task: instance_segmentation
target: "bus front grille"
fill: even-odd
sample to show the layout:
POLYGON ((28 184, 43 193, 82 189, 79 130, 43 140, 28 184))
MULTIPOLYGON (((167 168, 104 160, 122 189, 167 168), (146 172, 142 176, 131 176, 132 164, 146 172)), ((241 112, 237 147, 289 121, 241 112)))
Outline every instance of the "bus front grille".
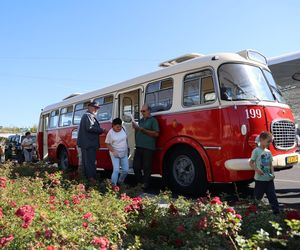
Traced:
POLYGON ((296 140, 295 125, 293 122, 286 120, 280 120, 272 123, 271 127, 271 131, 274 137, 274 146, 278 149, 283 150, 287 150, 293 148, 296 144, 296 140))

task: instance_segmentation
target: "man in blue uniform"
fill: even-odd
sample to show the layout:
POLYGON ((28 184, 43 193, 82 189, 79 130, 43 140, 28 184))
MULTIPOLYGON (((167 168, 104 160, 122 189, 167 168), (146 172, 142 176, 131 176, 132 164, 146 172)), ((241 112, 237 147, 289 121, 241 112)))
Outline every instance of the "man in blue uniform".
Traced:
POLYGON ((85 177, 89 180, 91 184, 96 184, 96 168, 95 164, 96 158, 96 150, 100 148, 99 139, 99 135, 103 133, 106 130, 101 128, 100 127, 99 123, 96 118, 96 114, 100 107, 98 103, 93 101, 88 104, 88 109, 86 113, 82 117, 80 122, 77 141, 77 145, 81 148, 82 159, 83 173, 85 177))

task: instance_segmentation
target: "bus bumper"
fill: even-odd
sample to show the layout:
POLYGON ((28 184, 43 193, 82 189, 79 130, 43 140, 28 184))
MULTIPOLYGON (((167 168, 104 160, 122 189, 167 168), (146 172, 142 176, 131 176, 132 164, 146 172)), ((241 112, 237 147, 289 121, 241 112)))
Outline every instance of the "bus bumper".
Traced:
MULTIPOLYGON (((293 166, 294 165, 300 164, 300 154, 298 153, 291 153, 287 154, 284 154, 273 156, 273 161, 272 163, 275 169, 282 169, 293 166)), ((249 163, 250 159, 243 158, 241 159, 232 159, 225 161, 225 165, 226 169, 231 170, 239 171, 244 170, 253 170, 249 165, 249 163)))

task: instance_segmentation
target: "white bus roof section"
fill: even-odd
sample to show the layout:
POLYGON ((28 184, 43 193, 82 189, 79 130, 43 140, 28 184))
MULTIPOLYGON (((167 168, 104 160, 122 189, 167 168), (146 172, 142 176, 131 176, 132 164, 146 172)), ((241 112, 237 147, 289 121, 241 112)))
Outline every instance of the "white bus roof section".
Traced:
POLYGON ((283 87, 287 86, 288 85, 296 85, 300 86, 300 52, 293 52, 295 53, 286 54, 281 56, 270 58, 268 60, 268 65, 272 72, 273 76, 278 84, 283 87))
POLYGON ((68 96, 62 99, 65 100, 66 100, 76 96, 80 95, 80 93, 75 93, 71 94, 68 96))
POLYGON ((159 64, 159 67, 167 67, 180 63, 196 58, 204 56, 203 54, 193 53, 189 53, 191 54, 186 54, 182 56, 176 58, 170 59, 159 64))
MULTIPOLYGON (((244 58, 236 53, 217 53, 215 54, 202 56, 198 56, 194 59, 185 61, 147 74, 119 83, 97 90, 76 96, 72 97, 61 102, 56 103, 48 106, 43 109, 42 113, 48 113, 52 110, 67 106, 84 101, 118 92, 119 91, 125 91, 131 87, 136 85, 140 86, 143 84, 151 82, 177 74, 190 71, 201 68, 208 67, 212 67, 216 68, 222 63, 231 61, 238 62, 250 62, 244 58), (215 60, 212 59, 217 57, 217 59, 215 60)), ((251 63, 261 66, 262 65, 251 60, 251 63)))

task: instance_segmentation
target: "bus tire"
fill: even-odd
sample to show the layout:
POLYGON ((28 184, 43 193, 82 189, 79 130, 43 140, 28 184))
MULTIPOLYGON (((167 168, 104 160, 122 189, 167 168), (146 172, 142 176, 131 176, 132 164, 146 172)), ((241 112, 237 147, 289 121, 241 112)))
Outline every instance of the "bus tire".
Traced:
POLYGON ((58 159, 58 165, 59 169, 63 170, 64 171, 69 170, 70 165, 69 164, 68 153, 65 147, 63 147, 59 150, 58 159))
POLYGON ((168 172, 168 183, 172 191, 177 192, 181 194, 190 195, 194 196, 205 195, 207 190, 207 181, 205 168, 202 160, 198 153, 193 149, 189 147, 181 147, 176 149, 170 153, 167 161, 169 164, 167 174, 168 172))

